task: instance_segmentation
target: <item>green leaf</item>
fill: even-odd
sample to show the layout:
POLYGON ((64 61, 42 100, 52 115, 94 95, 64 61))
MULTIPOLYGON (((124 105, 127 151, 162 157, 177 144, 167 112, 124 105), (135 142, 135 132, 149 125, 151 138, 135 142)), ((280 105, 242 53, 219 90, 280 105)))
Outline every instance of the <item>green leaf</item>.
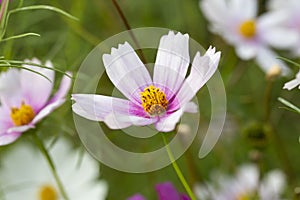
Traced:
POLYGON ((281 57, 276 57, 279 59, 287 62, 296 66, 300 68, 300 64, 293 61, 287 58, 281 57))
POLYGON ((0 64, 0 67, 9 67, 18 68, 30 71, 31 72, 35 73, 45 78, 51 82, 51 80, 46 76, 36 71, 22 66, 16 65, 4 64, 0 64))
POLYGON ((17 35, 2 39, 0 42, 7 41, 15 39, 17 39, 29 36, 38 36, 39 38, 40 35, 36 33, 22 33, 24 34, 17 35))
POLYGON ((41 9, 53 11, 63 15, 73 20, 77 20, 78 21, 79 19, 64 11, 58 8, 52 6, 46 5, 34 5, 32 6, 28 6, 14 9, 9 11, 5 20, 2 31, 1 36, 1 40, 4 36, 6 31, 9 18, 11 14, 16 13, 21 11, 36 10, 41 10, 41 9))
POLYGON ((35 5, 31 6, 28 6, 15 9, 10 11, 9 14, 16 13, 21 11, 34 10, 41 10, 41 9, 53 11, 63 15, 73 20, 77 20, 78 21, 79 19, 72 15, 58 8, 52 6, 46 5, 35 5))
POLYGON ((285 105, 289 107, 287 108, 291 108, 287 110, 290 110, 299 114, 300 114, 300 108, 299 108, 293 104, 286 100, 280 97, 279 96, 278 101, 279 101, 285 105))

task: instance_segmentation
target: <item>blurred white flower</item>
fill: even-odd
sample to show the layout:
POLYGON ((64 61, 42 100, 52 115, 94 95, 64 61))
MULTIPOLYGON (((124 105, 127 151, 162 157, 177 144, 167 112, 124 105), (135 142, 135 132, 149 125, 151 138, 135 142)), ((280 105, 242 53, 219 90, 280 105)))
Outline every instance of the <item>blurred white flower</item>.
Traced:
POLYGON ((300 1, 298 0, 284 0, 286 1, 278 0, 270 0, 268 5, 269 9, 276 13, 276 15, 278 15, 283 16, 280 25, 289 29, 294 32, 295 35, 297 35, 297 40, 291 48, 293 54, 297 56, 300 56, 300 1))
POLYGON ((283 89, 287 89, 290 90, 298 86, 299 90, 300 88, 300 69, 299 71, 296 75, 295 79, 292 80, 286 83, 285 84, 283 88, 283 89))
POLYGON ((273 12, 271 13, 267 13, 257 18, 257 9, 258 5, 256 0, 202 0, 200 3, 200 7, 203 13, 210 23, 210 27, 211 31, 221 36, 230 44, 234 46, 237 54, 241 59, 246 60, 254 58, 260 67, 267 73, 272 66, 277 65, 281 67, 283 76, 285 75, 290 71, 282 61, 277 59, 277 55, 269 47, 283 48, 283 49, 292 47, 297 39, 297 35, 292 31, 282 26, 278 26, 284 17, 273 12))
POLYGON ((216 184, 198 185, 195 188, 195 192, 199 199, 228 200, 242 200, 251 199, 257 195, 261 200, 279 200, 282 193, 284 189, 285 183, 285 177, 283 173, 278 170, 274 170, 266 174, 260 182, 259 179, 259 171, 255 165, 244 165, 239 168, 237 173, 235 177, 231 177, 220 174, 215 174, 213 178, 216 182, 216 184))
MULTIPOLYGON (((23 199, 34 200, 62 200, 62 197, 45 159, 38 150, 27 144, 18 143, 20 144, 16 145, 2 157, 3 165, 0 171, 0 175, 2 183, 2 187, 4 194, 4 200, 19 200, 23 199)), ((99 168, 97 162, 91 158, 88 154, 80 154, 80 152, 76 150, 72 150, 68 142, 60 138, 51 149, 50 154, 54 161, 56 169, 63 184, 67 194, 70 200, 100 200, 105 198, 107 191, 107 186, 105 182, 97 180, 99 173, 99 168)))

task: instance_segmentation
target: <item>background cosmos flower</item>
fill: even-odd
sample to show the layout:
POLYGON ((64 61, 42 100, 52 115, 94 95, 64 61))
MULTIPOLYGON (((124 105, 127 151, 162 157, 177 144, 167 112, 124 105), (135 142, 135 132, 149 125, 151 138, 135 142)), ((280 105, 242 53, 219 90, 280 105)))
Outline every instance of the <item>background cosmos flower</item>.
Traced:
POLYGON ((218 173, 213 175, 213 179, 216 184, 208 184, 201 186, 196 186, 195 190, 197 196, 201 199, 205 200, 209 199, 220 200, 243 200, 252 199, 258 196, 259 199, 264 200, 277 200, 281 199, 280 196, 283 192, 285 188, 285 175, 279 170, 275 170, 267 172, 260 182, 260 173, 258 168, 254 165, 250 164, 247 164, 240 167, 234 177, 227 176, 223 174, 218 173))
MULTIPOLYGON (((34 128, 35 124, 52 112, 55 109, 65 102, 65 97, 71 85, 71 79, 65 75, 63 77, 59 89, 52 98, 49 98, 53 88, 55 72, 52 70, 35 66, 23 65, 27 68, 38 72, 39 74, 23 69, 19 70, 14 68, 8 70, 0 75, 0 98, 1 102, 0 111, 0 145, 5 145, 15 141, 21 134, 31 128, 34 128), (41 76, 42 73, 45 77, 41 76)), ((34 59, 32 60, 25 60, 25 62, 33 62, 31 63, 41 64, 40 60, 34 59)), ((53 67, 51 62, 49 60, 44 64, 49 67, 53 67)))
MULTIPOLYGON (((5 200, 19 200, 23 199, 34 200, 61 200, 63 199, 56 184, 55 180, 45 159, 38 150, 26 143, 19 143, 4 155, 3 163, 0 173, 5 200)), ((70 144, 65 139, 61 138, 50 148, 49 152, 52 157, 58 173, 61 179, 70 200, 104 200, 107 192, 107 186, 105 182, 96 180, 99 174, 99 164, 89 156, 71 148, 70 144)))
POLYGON ((274 47, 284 49, 291 48, 297 40, 298 36, 292 31, 285 27, 280 25, 284 16, 278 14, 274 12, 270 13, 265 13, 257 18, 257 0, 202 0, 200 3, 200 7, 203 13, 209 21, 211 31, 221 36, 230 44, 234 46, 237 54, 241 59, 246 60, 254 58, 258 64, 266 73, 275 65, 280 66, 283 75, 289 74, 289 68, 281 61, 277 59, 278 56, 269 48, 274 47))
POLYGON ((164 132, 170 131, 174 129, 181 116, 185 112, 197 112, 197 106, 191 100, 202 86, 207 82, 217 69, 220 57, 220 52, 216 53, 214 48, 209 48, 202 57, 198 51, 193 61, 190 74, 186 77, 187 72, 190 61, 189 52, 189 36, 186 34, 176 33, 170 31, 168 35, 161 36, 161 38, 154 68, 153 81, 149 73, 144 65, 140 60, 131 46, 126 42, 111 50, 111 54, 107 54, 103 55, 103 60, 108 76, 112 82, 123 94, 128 100, 101 95, 83 94, 72 94, 72 100, 76 100, 72 107, 74 112, 81 116, 91 120, 99 121, 103 121, 112 129, 119 129, 134 125, 140 126, 152 124, 154 123, 157 130, 164 132))

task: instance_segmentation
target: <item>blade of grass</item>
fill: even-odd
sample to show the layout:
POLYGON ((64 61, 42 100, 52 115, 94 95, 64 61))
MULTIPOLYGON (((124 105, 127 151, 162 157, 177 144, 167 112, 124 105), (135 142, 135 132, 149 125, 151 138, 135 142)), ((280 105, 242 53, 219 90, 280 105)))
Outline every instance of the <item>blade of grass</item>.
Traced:
POLYGON ((289 108, 293 110, 295 112, 299 114, 300 114, 300 108, 299 108, 290 102, 280 97, 279 96, 278 101, 279 101, 285 105, 289 108))

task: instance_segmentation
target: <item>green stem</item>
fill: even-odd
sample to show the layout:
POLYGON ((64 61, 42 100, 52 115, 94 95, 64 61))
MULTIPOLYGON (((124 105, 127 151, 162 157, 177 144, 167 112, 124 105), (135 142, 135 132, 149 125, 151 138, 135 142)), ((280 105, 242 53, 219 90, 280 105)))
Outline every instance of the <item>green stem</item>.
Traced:
POLYGON ((141 49, 139 44, 134 34, 131 29, 131 27, 128 22, 128 21, 125 16, 121 8, 116 0, 112 0, 112 2, 121 19, 124 24, 126 28, 129 32, 129 34, 135 44, 137 48, 137 52, 139 55, 141 60, 145 65, 147 62, 143 53, 142 49, 141 49))
POLYGON ((61 181, 55 167, 54 163, 45 146, 36 133, 33 133, 33 138, 35 142, 39 148, 41 152, 47 161, 50 167, 52 173, 54 177, 61 194, 64 200, 69 200, 69 199, 61 181))
POLYGON ((196 198, 193 193, 187 182, 184 177, 179 167, 176 162, 172 153, 170 149, 166 138, 164 134, 162 132, 161 136, 162 134, 163 141, 165 145, 167 152, 169 158, 172 163, 172 165, 177 175, 181 182, 188 194, 191 199, 192 200, 196 200, 196 198))
POLYGON ((275 130, 270 118, 271 114, 271 106, 272 98, 271 100, 273 85, 273 80, 267 80, 267 83, 264 96, 264 106, 265 112, 264 121, 266 126, 270 128, 269 132, 271 139, 271 140, 274 145, 274 147, 277 152, 277 154, 282 163, 284 170, 288 177, 289 182, 293 182, 294 172, 287 153, 285 146, 281 139, 279 135, 275 130))

